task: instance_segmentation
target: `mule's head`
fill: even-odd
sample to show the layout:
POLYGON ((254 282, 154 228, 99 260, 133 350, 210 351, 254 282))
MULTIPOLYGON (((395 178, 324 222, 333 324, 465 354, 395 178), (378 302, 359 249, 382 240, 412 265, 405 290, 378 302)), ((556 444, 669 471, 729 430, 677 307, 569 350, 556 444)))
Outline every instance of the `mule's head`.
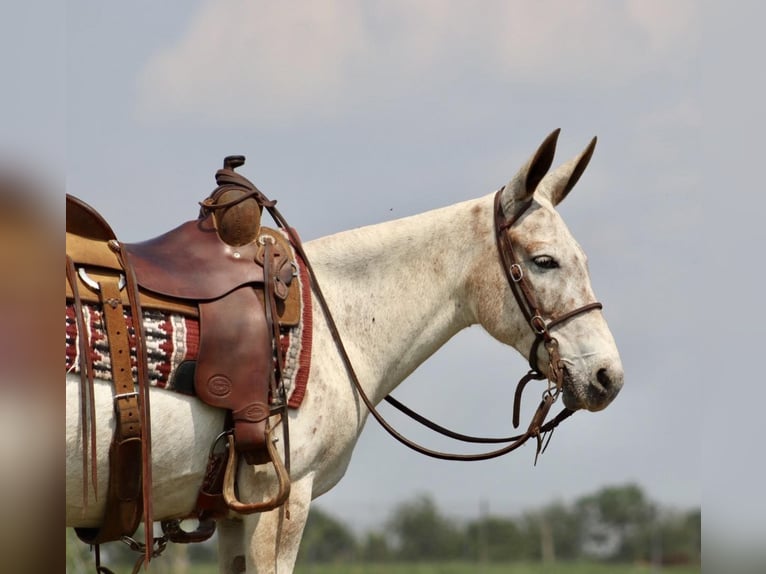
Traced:
MULTIPOLYGON (((559 364, 563 371, 563 398, 565 406, 573 410, 584 408, 593 411, 604 409, 617 395, 623 384, 623 371, 616 345, 600 309, 586 306, 597 301, 591 286, 585 253, 575 240, 555 208, 565 198, 587 166, 595 146, 595 137, 581 154, 552 172, 548 172, 552 162, 559 130, 550 135, 527 163, 502 190, 499 203, 504 219, 513 221, 509 228, 500 233, 508 233, 517 264, 531 292, 539 314, 546 323, 553 323, 548 332, 558 342, 559 364), (583 306, 587 309, 559 322, 555 320, 583 306)), ((534 346, 536 335, 534 328, 522 312, 498 260, 497 248, 492 245, 495 264, 485 263, 482 280, 472 286, 478 290, 478 321, 496 338, 513 346, 527 358, 534 349, 537 356, 530 359, 547 377, 549 357, 544 345, 534 346)))

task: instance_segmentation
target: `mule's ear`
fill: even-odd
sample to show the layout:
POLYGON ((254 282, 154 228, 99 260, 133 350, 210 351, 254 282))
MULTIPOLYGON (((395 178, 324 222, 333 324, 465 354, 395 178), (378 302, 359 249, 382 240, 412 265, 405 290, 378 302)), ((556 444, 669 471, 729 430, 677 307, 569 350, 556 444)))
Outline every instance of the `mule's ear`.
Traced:
POLYGON ((598 137, 594 137, 583 151, 577 156, 546 175, 540 185, 540 192, 549 199, 554 206, 559 204, 567 195, 575 185, 581 176, 588 164, 593 154, 598 137))
POLYGON ((530 199, 550 168, 554 157, 557 141, 561 128, 555 130, 545 138, 535 153, 510 181, 505 187, 501 199, 504 213, 510 214, 515 212, 515 206, 530 199))

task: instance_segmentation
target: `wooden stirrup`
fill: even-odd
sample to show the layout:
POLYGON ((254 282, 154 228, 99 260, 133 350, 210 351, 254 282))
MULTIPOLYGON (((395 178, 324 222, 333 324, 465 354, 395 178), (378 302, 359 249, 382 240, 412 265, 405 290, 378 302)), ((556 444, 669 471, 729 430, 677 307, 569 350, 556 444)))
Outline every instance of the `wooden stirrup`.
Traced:
POLYGON ((227 436, 229 452, 224 478, 223 493, 224 500, 230 509, 241 514, 250 514, 272 510, 283 505, 290 494, 290 480, 289 475, 276 449, 271 435, 275 429, 267 429, 267 436, 266 445, 268 454, 277 475, 279 486, 276 496, 269 500, 258 503, 245 503, 238 500, 235 491, 235 481, 238 464, 238 456, 234 444, 234 438, 231 434, 227 436))

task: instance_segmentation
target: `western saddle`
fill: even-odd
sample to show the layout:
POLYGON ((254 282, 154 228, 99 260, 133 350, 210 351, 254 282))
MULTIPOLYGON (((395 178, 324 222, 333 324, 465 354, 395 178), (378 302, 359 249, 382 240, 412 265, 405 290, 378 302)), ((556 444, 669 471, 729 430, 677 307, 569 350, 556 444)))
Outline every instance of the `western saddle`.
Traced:
POLYGON ((141 318, 143 309, 156 309, 198 318, 200 325, 199 352, 192 375, 196 395, 207 404, 227 410, 227 448, 212 454, 195 513, 201 525, 193 534, 182 531, 178 520, 161 523, 168 539, 177 542, 195 542, 209 537, 215 529, 214 518, 230 510, 245 513, 265 511, 283 505, 289 494, 289 442, 286 392, 281 380, 282 359, 278 344, 280 328, 297 325, 302 314, 298 281, 292 281, 297 268, 290 243, 280 231, 260 226, 264 206, 297 242, 274 206, 252 183, 234 170, 245 162, 244 156, 228 156, 216 174, 217 188, 201 204, 199 217, 149 241, 131 244, 121 243, 105 219, 86 203, 68 194, 66 200, 66 304, 74 306, 78 332, 83 450, 84 498, 87 505, 89 472, 97 496, 93 368, 83 310, 84 303, 101 306, 111 359, 116 425, 110 452, 110 473, 104 522, 100 528, 77 528, 80 539, 94 545, 131 536, 144 515, 146 538, 140 549, 148 561, 153 553, 151 486, 151 444, 146 346, 141 318), (252 504, 240 502, 233 493, 238 453, 250 464, 273 464, 279 481, 279 492, 269 501, 252 504), (272 434, 281 423, 284 438, 285 461, 276 451, 272 434), (131 349, 135 349, 135 366, 131 362, 131 349))

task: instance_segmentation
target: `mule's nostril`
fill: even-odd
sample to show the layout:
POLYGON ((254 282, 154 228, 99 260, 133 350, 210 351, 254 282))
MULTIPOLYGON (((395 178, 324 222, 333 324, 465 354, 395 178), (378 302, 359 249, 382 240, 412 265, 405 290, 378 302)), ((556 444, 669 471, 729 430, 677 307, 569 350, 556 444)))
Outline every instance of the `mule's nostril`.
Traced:
POLYGON ((596 377, 599 384, 600 384, 604 391, 609 391, 613 385, 613 382, 606 368, 602 368, 597 371, 597 375, 596 377))

